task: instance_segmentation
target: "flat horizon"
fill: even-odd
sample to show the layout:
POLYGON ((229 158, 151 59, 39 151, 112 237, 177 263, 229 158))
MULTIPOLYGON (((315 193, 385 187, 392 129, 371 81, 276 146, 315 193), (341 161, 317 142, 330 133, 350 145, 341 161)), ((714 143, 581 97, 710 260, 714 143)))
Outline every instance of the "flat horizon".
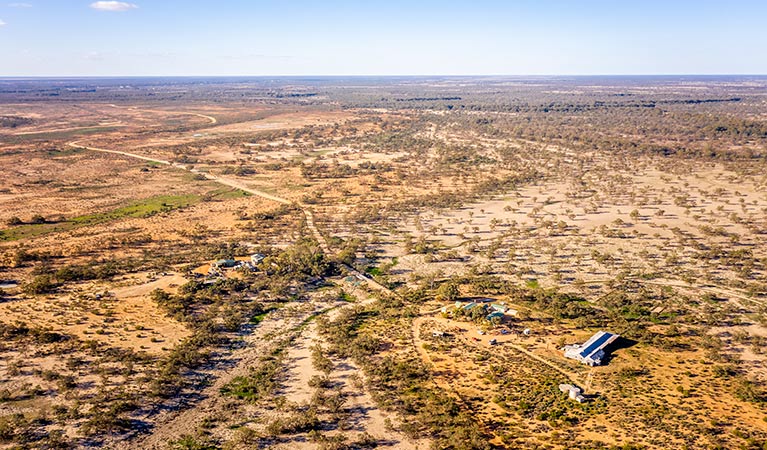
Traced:
POLYGON ((478 74, 469 75, 437 74, 344 74, 327 75, 319 74, 285 75, 154 75, 62 75, 18 76, 0 76, 0 80, 49 80, 72 79, 140 79, 155 78, 166 79, 171 78, 192 79, 196 78, 209 79, 256 78, 281 78, 294 79, 317 78, 446 78, 591 78, 598 77, 631 78, 676 77, 767 77, 767 73, 724 73, 718 74, 696 73, 668 73, 646 74, 623 74, 595 73, 593 74, 478 74))

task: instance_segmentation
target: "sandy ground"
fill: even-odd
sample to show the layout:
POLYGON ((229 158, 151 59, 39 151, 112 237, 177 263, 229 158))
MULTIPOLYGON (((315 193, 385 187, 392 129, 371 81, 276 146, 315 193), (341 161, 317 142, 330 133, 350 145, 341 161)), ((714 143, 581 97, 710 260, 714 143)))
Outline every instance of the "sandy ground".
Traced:
MULTIPOLYGON (((346 410, 350 413, 349 422, 353 424, 352 429, 343 431, 352 441, 365 432, 381 442, 380 448, 411 450, 425 448, 428 443, 424 440, 413 442, 401 433, 393 430, 386 426, 386 420, 397 421, 396 417, 379 409, 367 391, 353 382, 352 375, 360 376, 361 372, 350 360, 333 358, 334 368, 329 375, 331 382, 347 396, 346 410)), ((312 365, 311 348, 315 345, 323 343, 314 326, 310 326, 292 346, 288 355, 286 379, 282 393, 289 402, 298 404, 309 403, 314 391, 309 385, 309 380, 314 376, 323 376, 312 365)), ((316 449, 318 445, 305 439, 305 436, 294 436, 290 442, 274 446, 281 449, 316 449)), ((330 314, 337 314, 338 309, 330 314)))
MULTIPOLYGON (((403 220, 395 230, 373 230, 385 243, 378 246, 387 258, 399 256, 393 279, 414 285, 419 276, 431 273, 440 278, 490 266, 500 276, 521 282, 535 278, 543 286, 575 291, 595 300, 609 289, 606 282, 618 276, 637 277, 642 284, 674 289, 670 303, 698 312, 689 300, 713 293, 747 319, 763 310, 764 302, 747 294, 744 283, 765 279, 763 268, 741 274, 735 266, 699 258, 698 253, 711 248, 748 249, 756 259, 767 257, 763 232, 767 207, 764 175, 741 176, 720 163, 698 168, 689 162, 674 168, 656 160, 639 159, 626 171, 626 161, 550 146, 541 146, 539 167, 551 176, 548 181, 512 190, 503 196, 455 209, 429 212, 403 220), (405 255, 401 239, 404 233, 430 240, 438 250, 431 255, 405 255)), ((355 214, 354 202, 374 203, 463 183, 462 179, 428 180, 394 188, 379 195, 361 185, 376 184, 373 177, 338 180, 305 180, 291 161, 322 164, 334 162, 357 167, 363 162, 395 163, 408 152, 374 153, 337 145, 331 132, 320 148, 300 148, 306 144, 286 131, 310 125, 345 124, 356 116, 342 112, 280 113, 232 124, 227 121, 234 114, 223 109, 190 107, 183 111, 107 105, 36 110, 28 105, 1 105, 0 112, 36 118, 35 124, 14 130, 21 142, 42 133, 74 133, 95 126, 120 128, 82 139, 83 145, 109 152, 62 155, 58 152, 27 153, 23 143, 2 156, 3 166, 13 167, 0 193, 0 219, 50 211, 49 198, 64 215, 109 208, 128 198, 188 190, 190 177, 203 174, 205 183, 244 189, 258 197, 202 205, 165 215, 96 226, 85 230, 45 236, 25 242, 37 248, 55 249, 64 238, 69 246, 58 254, 72 258, 101 247, 103 238, 128 229, 188 244, 188 236, 199 224, 212 236, 243 237, 236 214, 293 202, 300 204, 310 232, 329 253, 322 231, 332 230, 316 223, 314 213, 355 214), (217 163, 286 163, 250 176, 223 175, 217 163), (335 196, 332 204, 310 207, 302 201, 308 190, 335 196), (200 162, 174 163, 185 148, 200 162), (152 136, 128 136, 132 131, 163 128, 152 136), (152 162, 170 167, 143 171, 152 162), (222 145, 213 139, 231 139, 222 145)), ((714 378, 701 350, 669 352, 641 346, 620 351, 608 367, 589 370, 561 359, 554 343, 561 338, 580 343, 593 331, 539 324, 532 336, 495 336, 502 344, 493 348, 469 325, 452 349, 427 349, 429 327, 448 327, 447 320, 424 316, 413 323, 413 342, 424 361, 434 368, 435 385, 459 397, 488 427, 496 417, 515 417, 492 402, 492 383, 482 378, 489 365, 474 357, 492 350, 491 363, 508 365, 524 379, 535 380, 541 373, 574 381, 609 397, 610 411, 579 426, 578 436, 624 444, 640 431, 626 426, 634 418, 663 411, 691 431, 698 417, 720 417, 753 430, 764 430, 763 410, 733 398, 726 380, 714 378), (625 380, 620 369, 650 366, 649 374, 625 380)), ((153 288, 171 289, 184 281, 174 274, 154 279, 121 280, 117 285, 83 284, 66 297, 25 299, 0 304, 0 312, 6 319, 29 319, 115 346, 161 353, 185 336, 185 328, 162 315, 146 297, 153 288)), ((222 369, 209 371, 214 380, 194 407, 179 412, 178 405, 156 417, 145 416, 155 425, 151 435, 118 444, 118 448, 162 448, 172 439, 199 431, 208 417, 226 415, 228 404, 218 389, 239 374, 245 374, 271 347, 274 336, 297 328, 320 304, 270 316, 230 355, 222 355, 222 369)), ((386 415, 350 379, 358 370, 348 361, 337 361, 330 378, 347 394, 355 416, 356 432, 388 437, 393 448, 419 447, 385 428, 386 415)), ((289 352, 284 395, 298 404, 310 398, 311 346, 320 340, 312 326, 304 328, 289 352)), ((750 319, 733 327, 712 327, 704 332, 723 338, 725 351, 736 354, 747 374, 764 373, 765 360, 758 348, 737 342, 731 335, 741 331, 748 336, 765 337, 767 328, 750 319)), ((499 141, 430 128, 422 136, 482 148, 484 156, 497 157, 499 141)), ((544 421, 521 420, 520 435, 528 432, 545 442, 549 431, 544 421)), ((661 420, 656 429, 640 429, 646 444, 668 437, 661 420)), ((282 448, 314 448, 305 439, 282 444, 282 448)), ((438 159, 432 153, 417 162, 426 166, 438 159)), ((24 279, 29 270, 14 271, 14 278, 24 279)), ((509 144, 522 149, 523 141, 509 144)), ((218 430, 230 438, 232 431, 218 430)))
POLYGON ((18 321, 49 327, 78 337, 84 340, 94 340, 115 347, 147 352, 151 354, 161 354, 171 349, 190 333, 184 325, 170 318, 149 299, 149 294, 155 289, 166 289, 172 291, 174 287, 186 283, 185 279, 177 274, 170 274, 147 282, 141 281, 141 274, 123 282, 121 287, 97 283, 88 283, 77 287, 76 291, 63 297, 55 297, 42 301, 36 298, 0 303, 0 314, 6 324, 18 321))
MULTIPOLYGON (((224 358, 231 364, 232 368, 213 372, 214 380, 212 384, 199 393, 201 400, 190 407, 179 412, 175 407, 157 416, 147 417, 154 424, 150 434, 141 436, 129 441, 115 444, 114 449, 165 449, 170 441, 180 438, 184 435, 194 435, 203 420, 223 410, 228 400, 220 394, 220 389, 236 377, 246 375, 252 366, 258 363, 259 359, 266 354, 275 343, 273 339, 276 333, 281 333, 285 330, 290 330, 301 324, 311 313, 319 310, 314 308, 299 308, 292 313, 287 310, 281 310, 255 328, 252 333, 245 335, 243 345, 224 358)), ((224 361, 220 361, 219 366, 225 366, 224 361)))

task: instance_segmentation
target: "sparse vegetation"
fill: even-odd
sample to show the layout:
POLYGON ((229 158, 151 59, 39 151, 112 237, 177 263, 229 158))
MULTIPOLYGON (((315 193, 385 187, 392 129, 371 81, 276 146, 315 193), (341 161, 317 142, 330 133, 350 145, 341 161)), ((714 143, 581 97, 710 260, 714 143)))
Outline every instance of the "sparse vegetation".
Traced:
POLYGON ((98 90, 62 90, 41 80, 3 80, 1 165, 11 168, 1 183, 0 243, 0 404, 0 444, 12 448, 147 447, 189 449, 268 447, 346 449, 394 445, 454 449, 514 448, 653 449, 763 448, 767 439, 767 395, 764 388, 767 248, 765 244, 765 83, 763 79, 537 79, 534 84, 466 77, 459 89, 446 80, 368 81, 334 79, 257 81, 243 85, 227 80, 160 82, 137 80, 130 90, 97 79, 98 90), (588 368, 561 356, 563 345, 583 342, 598 329, 621 334, 604 367, 588 368), (587 402, 575 403, 558 389, 563 382, 583 387, 587 402))

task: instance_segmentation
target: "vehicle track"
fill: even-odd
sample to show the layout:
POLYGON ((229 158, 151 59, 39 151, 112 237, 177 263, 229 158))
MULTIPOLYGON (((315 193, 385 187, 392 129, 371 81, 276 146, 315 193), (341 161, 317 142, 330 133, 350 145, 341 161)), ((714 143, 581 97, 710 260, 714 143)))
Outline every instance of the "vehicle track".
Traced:
MULTIPOLYGON (((250 363, 257 360, 258 356, 264 354, 265 349, 258 339, 248 339, 248 346, 238 354, 241 359, 236 366, 221 376, 208 388, 202 392, 203 400, 193 407, 162 419, 150 435, 121 443, 115 448, 122 449, 142 448, 157 449, 165 447, 169 440, 176 439, 185 434, 192 434, 205 413, 209 414, 217 408, 222 398, 218 394, 221 387, 237 376, 247 373, 250 363)), ((325 238, 316 226, 313 213, 309 208, 300 203, 291 201, 273 194, 249 187, 238 181, 200 171, 182 164, 124 151, 107 149, 80 144, 79 140, 66 144, 71 147, 96 152, 112 154, 168 166, 202 175, 207 179, 222 185, 235 188, 268 200, 287 205, 296 204, 301 210, 306 220, 306 225, 324 253, 330 254, 331 250, 325 238)), ((364 282, 372 290, 386 293, 399 297, 397 293, 346 264, 341 264, 347 273, 364 282)), ((352 282, 345 282, 351 290, 357 287, 352 282)), ((412 332, 413 344, 417 347, 416 334, 412 332)), ((364 304, 373 301, 370 297, 364 304)))
MULTIPOLYGON (((166 449, 170 441, 180 438, 185 435, 195 435, 203 420, 214 415, 224 407, 227 400, 221 393, 221 389, 238 376, 247 376, 250 370, 279 343, 279 337, 284 337, 298 330, 310 316, 322 314, 334 308, 334 306, 295 314, 290 317, 280 317, 270 320, 266 320, 257 326, 253 332, 244 337, 244 345, 233 351, 225 359, 235 364, 229 369, 219 373, 210 385, 199 392, 200 400, 191 407, 185 408, 180 404, 177 410, 162 413, 154 419, 154 425, 150 434, 135 436, 111 446, 116 450, 147 449, 166 449)), ((151 420, 157 411, 149 411, 144 419, 151 420)), ((288 312, 280 311, 281 315, 288 312)))
MULTIPOLYGON (((211 124, 217 124, 218 122, 217 118, 199 113, 188 112, 178 111, 169 111, 155 110, 141 109, 137 107, 127 107, 128 110, 144 112, 157 113, 175 114, 180 115, 190 115, 202 118, 209 120, 211 124)), ((107 106, 115 108, 121 108, 119 105, 111 104, 107 106)))

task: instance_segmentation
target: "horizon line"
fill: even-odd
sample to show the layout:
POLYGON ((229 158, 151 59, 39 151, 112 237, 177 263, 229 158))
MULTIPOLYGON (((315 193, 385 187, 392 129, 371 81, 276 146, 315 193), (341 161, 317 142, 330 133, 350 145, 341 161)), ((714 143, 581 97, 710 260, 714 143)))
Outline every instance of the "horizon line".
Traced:
POLYGON ((593 73, 591 74, 291 74, 269 75, 247 75, 243 74, 235 75, 7 75, 0 75, 0 80, 87 79, 164 78, 422 78, 435 77, 468 78, 522 78, 526 77, 533 78, 556 77, 767 77, 767 73, 656 73, 652 74, 630 73, 593 73))

